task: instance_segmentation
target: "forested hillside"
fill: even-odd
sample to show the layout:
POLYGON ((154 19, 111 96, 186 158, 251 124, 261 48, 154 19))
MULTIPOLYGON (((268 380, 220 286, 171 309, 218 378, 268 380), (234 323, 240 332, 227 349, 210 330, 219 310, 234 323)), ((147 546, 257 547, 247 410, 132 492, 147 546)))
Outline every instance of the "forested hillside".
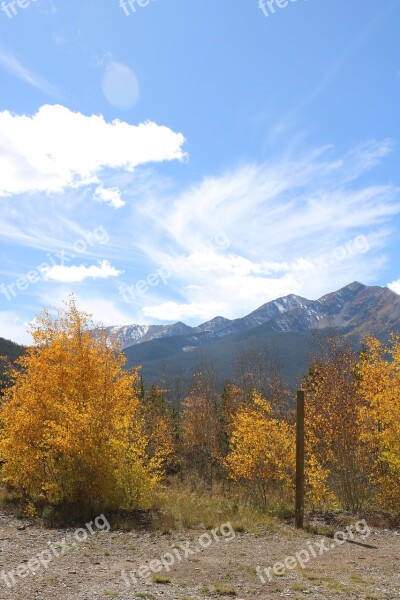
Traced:
POLYGON ((13 362, 19 358, 24 352, 24 347, 21 346, 9 340, 3 339, 5 338, 0 338, 0 394, 6 382, 5 371, 5 365, 10 362, 13 362))
POLYGON ((24 350, 23 346, 21 346, 9 340, 0 337, 0 356, 5 357, 12 361, 16 360, 20 356, 23 354, 24 350))

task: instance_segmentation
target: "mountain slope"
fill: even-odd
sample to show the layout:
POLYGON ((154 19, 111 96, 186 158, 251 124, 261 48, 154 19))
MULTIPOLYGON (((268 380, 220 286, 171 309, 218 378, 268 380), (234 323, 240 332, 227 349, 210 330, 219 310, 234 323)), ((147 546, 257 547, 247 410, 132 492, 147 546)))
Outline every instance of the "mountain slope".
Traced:
POLYGON ((326 295, 314 302, 294 295, 267 303, 246 317, 234 320, 218 317, 196 328, 187 328, 188 333, 184 335, 167 336, 130 346, 124 349, 130 365, 142 365, 144 378, 153 381, 159 379, 162 370, 186 372, 188 376, 192 371, 198 368, 204 357, 217 363, 223 380, 232 377, 235 356, 245 350, 253 342, 264 346, 280 357, 284 378, 292 386, 304 372, 316 345, 315 332, 319 331, 321 335, 329 335, 333 326, 339 334, 349 338, 356 347, 367 333, 385 340, 391 331, 400 332, 400 296, 385 287, 369 287, 355 282, 337 291, 326 295))
POLYGON ((17 344, 9 340, 0 337, 0 357, 5 357, 12 362, 21 356, 24 352, 24 347, 17 344))
POLYGON ((190 327, 180 322, 172 325, 135 325, 119 328, 109 328, 119 336, 123 348, 160 338, 178 336, 185 336, 187 347, 197 347, 209 344, 219 339, 233 335, 261 325, 267 325, 269 331, 298 332, 335 326, 360 337, 366 333, 379 334, 384 331, 398 330, 400 318, 400 296, 385 287, 368 287, 358 282, 354 282, 337 291, 326 295, 314 301, 293 294, 267 303, 243 318, 231 320, 219 316, 196 327, 190 327))
POLYGON ((378 335, 393 330, 398 331, 400 322, 400 296, 387 288, 377 287, 369 287, 357 282, 355 282, 335 292, 326 295, 316 301, 309 303, 304 309, 295 309, 269 322, 270 329, 276 331, 303 331, 313 329, 318 329, 335 326, 343 329, 350 335, 361 337, 367 333, 378 335))
POLYGON ((135 344, 141 343, 155 339, 179 335, 187 335, 195 329, 180 322, 177 323, 169 325, 138 325, 136 324, 119 327, 108 327, 107 330, 110 334, 114 334, 118 337, 122 347, 125 348, 135 344))
POLYGON ((2 394, 2 390, 3 386, 5 386, 8 379, 4 366, 8 361, 13 362, 17 360, 25 351, 24 347, 3 338, 0 338, 0 397, 2 394))
POLYGON ((245 353, 252 347, 261 347, 279 361, 281 365, 283 378, 290 387, 297 385, 302 377, 306 372, 310 357, 317 346, 313 331, 301 332, 272 332, 263 330, 264 325, 215 340, 209 344, 188 350, 188 339, 177 336, 149 341, 126 348, 124 352, 127 357, 129 367, 141 365, 141 372, 147 384, 160 382, 167 374, 167 378, 181 377, 187 385, 193 372, 203 369, 203 365, 212 363, 218 373, 218 383, 221 388, 227 380, 233 380, 235 373, 235 362, 238 356, 245 353))
POLYGON ((123 348, 160 338, 178 335, 193 335, 193 344, 197 346, 262 324, 280 316, 285 313, 293 310, 307 307, 312 301, 294 295, 290 295, 267 303, 245 317, 232 320, 219 316, 196 327, 191 327, 180 322, 170 325, 132 325, 121 327, 111 327, 107 330, 117 335, 123 348))

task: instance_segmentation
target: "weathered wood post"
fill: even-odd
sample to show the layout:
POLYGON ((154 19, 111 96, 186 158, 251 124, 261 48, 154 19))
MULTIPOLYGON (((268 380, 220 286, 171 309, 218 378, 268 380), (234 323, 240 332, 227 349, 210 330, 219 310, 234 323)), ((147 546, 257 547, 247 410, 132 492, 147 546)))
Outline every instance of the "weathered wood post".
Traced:
POLYGON ((305 391, 297 391, 297 398, 296 435, 296 496, 295 519, 295 524, 296 528, 303 528, 304 520, 304 490, 305 468, 305 462, 304 458, 305 454, 305 435, 304 426, 305 404, 305 391))

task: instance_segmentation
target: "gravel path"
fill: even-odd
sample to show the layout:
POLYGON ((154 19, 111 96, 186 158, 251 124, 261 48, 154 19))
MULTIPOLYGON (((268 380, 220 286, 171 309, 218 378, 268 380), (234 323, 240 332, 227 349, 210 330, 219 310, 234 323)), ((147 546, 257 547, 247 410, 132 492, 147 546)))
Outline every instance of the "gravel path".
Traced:
POLYGON ((0 512, 0 599, 37 600, 88 600, 111 598, 125 600, 161 598, 165 600, 204 599, 222 597, 274 599, 285 598, 322 600, 337 599, 400 599, 400 530, 373 530, 367 539, 356 534, 350 543, 337 544, 331 539, 296 531, 284 525, 277 531, 261 531, 257 534, 233 532, 227 525, 222 536, 221 530, 210 532, 200 531, 178 532, 168 535, 143 532, 99 531, 92 525, 93 534, 86 530, 44 529, 0 512), (294 557, 289 563, 290 570, 274 563, 284 562, 287 557, 294 557), (295 555, 299 552, 299 559, 309 557, 309 561, 301 568, 295 555), (160 571, 146 579, 150 560, 154 571, 160 571), (274 566, 278 575, 271 570, 266 574, 262 569, 274 566), (255 573, 258 565, 264 582, 255 573), (158 561, 162 555, 164 564, 158 561), (298 562, 293 569, 293 560, 298 562))

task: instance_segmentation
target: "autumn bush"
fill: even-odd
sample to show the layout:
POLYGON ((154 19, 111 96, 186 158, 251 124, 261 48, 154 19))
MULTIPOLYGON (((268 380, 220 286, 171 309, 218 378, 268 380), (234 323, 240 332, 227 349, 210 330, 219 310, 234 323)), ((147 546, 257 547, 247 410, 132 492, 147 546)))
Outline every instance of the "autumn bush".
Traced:
POLYGON ((160 458, 155 451, 150 458, 147 453, 148 439, 145 433, 143 418, 138 409, 137 385, 139 373, 124 370, 125 358, 113 340, 109 338, 104 330, 93 334, 95 327, 89 316, 78 311, 72 298, 54 317, 48 310, 38 317, 32 329, 34 344, 20 360, 10 374, 12 385, 6 389, 0 409, 0 459, 2 463, 1 477, 8 490, 19 494, 33 510, 47 505, 66 508, 77 513, 85 508, 102 509, 132 509, 149 505, 152 491, 160 478, 160 458))
POLYGON ((367 338, 365 350, 361 355, 361 360, 359 368, 360 388, 365 404, 361 412, 362 424, 361 436, 373 461, 372 481, 377 487, 377 500, 380 506, 400 514, 400 336, 392 335, 388 344, 384 344, 372 336, 367 338))
POLYGON ((294 428, 284 421, 273 417, 271 405, 258 393, 254 391, 251 405, 242 408, 234 415, 230 443, 230 451, 226 459, 226 463, 230 477, 236 481, 242 481, 255 488, 259 495, 263 505, 267 507, 269 497, 277 488, 284 499, 288 493, 293 493, 295 465, 295 445, 294 428))
POLYGON ((225 440, 224 423, 221 398, 207 376, 203 373, 196 373, 190 391, 183 404, 180 437, 181 444, 182 466, 186 475, 191 472, 194 476, 207 482, 208 486, 212 488, 214 480, 222 476, 221 470, 225 447, 225 440))
POLYGON ((325 352, 313 360, 305 383, 306 395, 306 444, 308 499, 312 506, 323 507, 338 507, 347 509, 382 508, 400 514, 400 337, 392 335, 389 344, 385 345, 374 337, 367 337, 364 349, 356 354, 349 343, 337 338, 327 340, 325 352))
POLYGON ((139 404, 138 411, 144 426, 144 432, 148 440, 147 451, 149 456, 156 459, 163 466, 163 471, 170 474, 174 473, 179 469, 178 446, 177 442, 178 432, 178 415, 172 406, 166 400, 164 390, 155 385, 151 385, 147 391, 141 378, 139 388, 139 404))
POLYGON ((306 416, 306 444, 308 495, 311 504, 319 507, 336 505, 346 509, 361 509, 370 497, 370 476, 372 461, 368 446, 361 437, 362 421, 362 411, 365 405, 365 400, 360 390, 357 372, 359 357, 348 343, 336 338, 327 339, 323 354, 313 360, 304 386, 307 391, 306 416))

